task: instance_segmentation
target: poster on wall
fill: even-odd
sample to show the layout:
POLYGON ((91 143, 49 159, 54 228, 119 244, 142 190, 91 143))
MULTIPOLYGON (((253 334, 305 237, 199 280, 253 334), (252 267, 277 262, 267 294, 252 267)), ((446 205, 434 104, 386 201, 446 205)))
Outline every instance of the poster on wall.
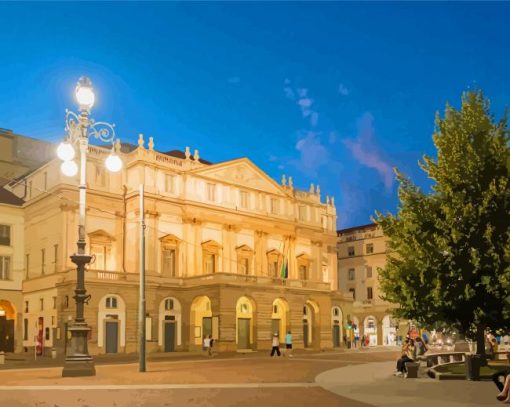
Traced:
POLYGON ((44 329, 44 318, 39 316, 38 321, 37 327, 36 346, 36 354, 37 356, 41 356, 43 355, 44 347, 44 335, 43 337, 44 329))

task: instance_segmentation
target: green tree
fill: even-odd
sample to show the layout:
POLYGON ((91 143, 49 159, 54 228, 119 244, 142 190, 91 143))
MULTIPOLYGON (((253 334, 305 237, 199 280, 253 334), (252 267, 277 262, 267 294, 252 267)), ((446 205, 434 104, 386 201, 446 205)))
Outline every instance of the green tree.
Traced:
POLYGON ((446 325, 477 341, 478 353, 484 355, 484 331, 510 328, 510 229, 509 134, 506 115, 497 122, 489 111, 490 104, 481 91, 470 91, 463 95, 460 111, 447 104, 443 118, 437 113, 433 141, 437 150, 437 158, 425 156, 419 165, 433 181, 432 192, 426 193, 397 171, 400 204, 397 215, 376 213, 376 220, 389 240, 389 252, 385 268, 380 270, 379 277, 384 299, 400 306, 394 313, 399 317, 413 319, 426 326, 446 325))

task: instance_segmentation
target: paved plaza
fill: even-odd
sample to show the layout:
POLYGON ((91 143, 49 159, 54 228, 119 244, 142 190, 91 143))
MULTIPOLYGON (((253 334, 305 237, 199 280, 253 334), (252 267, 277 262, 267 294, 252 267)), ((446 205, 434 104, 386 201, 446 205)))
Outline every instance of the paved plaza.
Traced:
POLYGON ((60 367, 12 369, 0 369, 0 397, 2 406, 62 407, 67 406, 249 406, 331 406, 354 407, 386 406, 443 407, 498 405, 495 386, 488 382, 446 381, 441 382, 429 379, 404 379, 393 377, 392 373, 397 351, 379 350, 313 353, 309 352, 297 352, 293 358, 271 358, 264 352, 219 355, 211 359, 197 355, 183 356, 149 362, 147 372, 141 374, 136 363, 97 365, 96 377, 74 378, 62 378, 60 367))

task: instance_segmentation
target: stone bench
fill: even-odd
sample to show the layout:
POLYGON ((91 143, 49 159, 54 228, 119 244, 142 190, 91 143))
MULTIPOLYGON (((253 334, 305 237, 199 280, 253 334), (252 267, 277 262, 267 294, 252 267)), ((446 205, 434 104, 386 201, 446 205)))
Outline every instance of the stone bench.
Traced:
POLYGON ((461 362, 465 360, 465 352, 449 352, 447 353, 440 353, 425 355, 427 363, 427 367, 430 367, 442 364, 456 362, 461 362))
POLYGON ((420 365, 420 363, 410 362, 406 362, 405 365, 406 369, 406 373, 405 377, 408 378, 417 378, 418 376, 418 372, 420 365))

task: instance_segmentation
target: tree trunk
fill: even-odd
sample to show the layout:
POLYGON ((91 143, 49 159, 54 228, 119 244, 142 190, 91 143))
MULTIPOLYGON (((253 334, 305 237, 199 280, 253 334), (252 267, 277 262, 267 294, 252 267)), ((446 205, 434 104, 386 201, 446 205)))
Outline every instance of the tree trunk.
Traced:
POLYGON ((485 366, 487 362, 485 350, 485 326, 481 324, 480 323, 477 327, 476 335, 477 349, 476 354, 480 356, 481 362, 481 366, 485 366))

